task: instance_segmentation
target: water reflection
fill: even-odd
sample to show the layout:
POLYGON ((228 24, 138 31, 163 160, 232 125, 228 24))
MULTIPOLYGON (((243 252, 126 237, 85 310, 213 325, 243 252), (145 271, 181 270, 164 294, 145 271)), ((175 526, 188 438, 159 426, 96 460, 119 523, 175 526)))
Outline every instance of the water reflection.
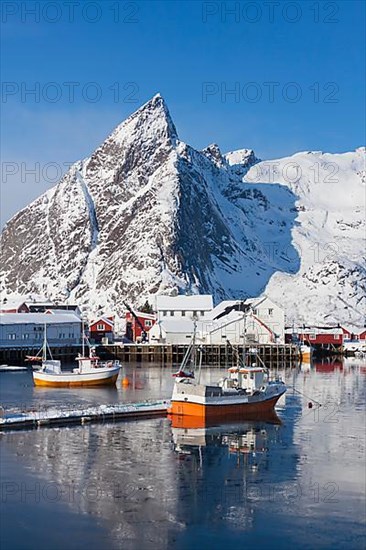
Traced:
MULTIPOLYGON (((256 421, 215 425, 199 425, 180 419, 154 419, 126 422, 2 434, 2 478, 16 484, 17 491, 6 495, 4 525, 11 502, 16 505, 15 526, 3 541, 7 548, 24 547, 24 535, 29 542, 27 548, 57 548, 58 530, 71 532, 68 547, 111 548, 186 548, 254 545, 275 548, 346 547, 363 548, 365 429, 365 363, 333 362, 331 371, 316 364, 305 371, 299 368, 281 372, 290 388, 277 416, 256 421), (55 513, 70 514, 55 528, 47 528, 55 513), (42 528, 47 536, 44 542, 32 546, 37 530, 42 528), (38 486, 39 501, 34 493, 22 494, 21 483, 29 490, 38 486), (322 406, 309 408, 310 400, 316 400, 322 406), (72 527, 71 516, 81 528, 72 527), (96 524, 100 530, 90 535, 96 524)), ((130 401, 153 397, 169 396, 172 382, 169 371, 156 367, 131 367, 124 372, 132 382, 127 388, 117 387, 113 393, 114 399, 130 401)), ((4 398, 23 399, 21 387, 12 384, 1 388, 4 398)), ((112 394, 79 392, 72 399, 110 400, 112 394)), ((218 369, 206 369, 203 374, 207 382, 221 377, 218 369)), ((60 396, 50 392, 47 399, 61 400, 60 396)), ((40 395, 32 390, 31 400, 40 395)))

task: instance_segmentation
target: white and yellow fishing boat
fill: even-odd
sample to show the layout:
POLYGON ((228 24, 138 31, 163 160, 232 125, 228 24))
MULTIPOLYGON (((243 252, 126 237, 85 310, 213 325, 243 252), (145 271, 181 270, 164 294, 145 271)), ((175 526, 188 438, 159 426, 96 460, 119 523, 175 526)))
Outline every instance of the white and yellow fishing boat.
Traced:
POLYGON ((67 387, 88 387, 112 385, 115 384, 121 367, 119 361, 111 361, 101 362, 99 358, 95 354, 95 349, 89 346, 89 356, 85 356, 85 348, 83 339, 83 353, 78 355, 76 359, 78 363, 78 367, 69 372, 62 371, 60 361, 53 358, 47 342, 46 327, 44 333, 44 341, 42 349, 42 355, 31 357, 27 357, 27 360, 42 364, 39 369, 33 371, 33 379, 35 386, 52 387, 56 387, 60 388, 67 387), (47 350, 49 353, 50 359, 47 359, 47 350))
POLYGON ((302 363, 310 363, 312 358, 312 347, 309 345, 305 344, 301 344, 300 348, 301 360, 302 363))

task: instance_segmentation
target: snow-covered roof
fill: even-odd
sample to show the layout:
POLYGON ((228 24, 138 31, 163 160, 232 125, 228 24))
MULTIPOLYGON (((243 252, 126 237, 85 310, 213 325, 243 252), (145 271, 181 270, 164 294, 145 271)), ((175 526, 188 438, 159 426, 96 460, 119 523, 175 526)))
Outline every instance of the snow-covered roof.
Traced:
POLYGON ((291 333, 300 334, 343 334, 343 330, 341 328, 333 327, 307 327, 303 328, 299 327, 301 328, 287 328, 285 331, 286 334, 293 334, 291 333))
POLYGON ((62 315, 69 314, 71 313, 77 315, 74 311, 75 310, 58 309, 49 308, 47 309, 46 309, 45 313, 47 312, 48 314, 57 315, 55 314, 62 315))
MULTIPOLYGON (((138 317, 142 317, 145 319, 157 320, 156 319, 156 315, 134 310, 135 315, 138 317)), ((132 315, 129 311, 128 313, 131 315, 132 315)))
POLYGON ((101 316, 93 320, 90 324, 90 325, 94 325, 94 324, 102 322, 109 325, 113 327, 114 325, 114 320, 110 319, 109 318, 105 316, 101 316))
POLYGON ((255 307, 268 298, 265 296, 261 296, 256 298, 248 298, 244 300, 225 300, 220 303, 211 311, 205 316, 208 319, 215 319, 224 313, 226 309, 229 309, 237 305, 244 303, 245 306, 249 306, 255 307))
POLYGON ((341 328, 350 333, 351 334, 361 334, 366 331, 366 328, 364 327, 359 327, 351 325, 341 325, 341 328))
POLYGON ((214 319, 223 313, 226 309, 227 308, 231 307, 238 303, 240 303, 240 301, 236 300, 225 300, 220 303, 205 316, 205 317, 210 319, 214 319))
POLYGON ((51 308, 55 307, 55 304, 51 302, 42 302, 30 301, 28 300, 24 302, 29 308, 30 306, 37 307, 44 307, 51 308))
POLYGON ((6 301, 0 304, 0 310, 18 309, 21 306, 25 304, 25 301, 23 300, 6 300, 6 301))
POLYGON ((0 325, 25 324, 50 324, 48 325, 67 323, 82 323, 79 317, 73 313, 69 313, 55 314, 54 315, 43 313, 4 313, 0 315, 0 325))
POLYGON ((157 311, 165 310, 208 311, 213 310, 213 300, 212 295, 180 295, 173 297, 172 296, 158 295, 156 297, 157 311))

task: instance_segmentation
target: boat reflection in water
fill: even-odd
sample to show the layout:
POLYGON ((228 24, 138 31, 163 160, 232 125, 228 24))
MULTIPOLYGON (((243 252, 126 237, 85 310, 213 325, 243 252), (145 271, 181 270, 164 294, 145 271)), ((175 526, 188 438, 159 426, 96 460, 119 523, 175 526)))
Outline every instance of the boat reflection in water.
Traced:
POLYGON ((274 427, 279 427, 283 424, 274 411, 264 419, 255 421, 248 421, 234 424, 229 422, 223 423, 219 425, 205 422, 200 417, 182 417, 172 416, 172 433, 175 451, 180 454, 198 454, 202 461, 202 448, 210 446, 223 447, 231 454, 235 454, 239 459, 241 455, 248 459, 247 464, 254 470, 258 469, 259 463, 268 449, 268 437, 275 434, 278 430, 270 431, 274 427))
MULTIPOLYGON (((200 418, 171 416, 174 451, 179 461, 179 499, 181 504, 178 509, 179 519, 194 517, 195 522, 209 523, 224 523, 227 527, 246 531, 252 531, 254 519, 263 506, 267 509, 275 485, 288 482, 293 472, 291 467, 279 471, 276 462, 271 461, 270 456, 276 455, 286 440, 291 441, 291 430, 285 434, 285 428, 276 413, 272 412, 264 417, 249 421, 228 421, 217 424, 202 421, 200 418)), ((287 463, 286 458, 283 466, 287 463)))

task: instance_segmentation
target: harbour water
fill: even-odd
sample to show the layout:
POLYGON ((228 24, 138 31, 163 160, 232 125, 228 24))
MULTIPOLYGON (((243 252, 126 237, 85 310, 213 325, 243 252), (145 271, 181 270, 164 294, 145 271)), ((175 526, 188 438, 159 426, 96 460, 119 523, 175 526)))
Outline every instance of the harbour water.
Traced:
MULTIPOLYGON (((358 359, 320 363, 280 372, 289 386, 287 394, 279 401, 278 421, 228 423, 207 427, 173 423, 167 418, 1 433, 1 547, 6 549, 117 548, 129 549, 202 548, 340 548, 361 549, 365 548, 365 436, 366 362, 358 359)), ((137 401, 170 397, 172 385, 171 369, 165 367, 129 365, 122 374, 131 382, 123 387, 119 379, 116 389, 53 389, 33 388, 31 372, 0 372, 0 401, 5 411, 18 408, 35 409, 137 401)), ((203 368, 204 381, 213 381, 224 374, 224 369, 203 368)))

